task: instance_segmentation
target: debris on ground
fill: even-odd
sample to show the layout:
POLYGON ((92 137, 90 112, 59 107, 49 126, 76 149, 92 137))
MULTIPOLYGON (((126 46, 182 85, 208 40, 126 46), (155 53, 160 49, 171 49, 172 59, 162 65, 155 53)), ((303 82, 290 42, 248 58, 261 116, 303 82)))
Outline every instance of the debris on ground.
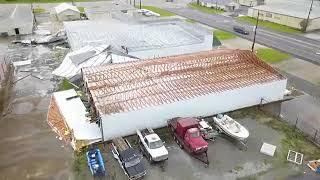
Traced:
POLYGON ((276 146, 269 144, 264 142, 260 150, 260 152, 266 155, 271 156, 273 157, 276 150, 276 146))
POLYGON ((12 63, 14 67, 22 66, 31 64, 31 60, 27 60, 23 61, 19 61, 13 62, 12 63))
POLYGON ((303 161, 303 156, 305 156, 301 153, 291 150, 288 151, 287 160, 290 162, 292 162, 296 164, 301 165, 303 161))
POLYGON ((307 166, 312 170, 319 174, 320 174, 320 159, 318 160, 313 160, 308 162, 307 166))

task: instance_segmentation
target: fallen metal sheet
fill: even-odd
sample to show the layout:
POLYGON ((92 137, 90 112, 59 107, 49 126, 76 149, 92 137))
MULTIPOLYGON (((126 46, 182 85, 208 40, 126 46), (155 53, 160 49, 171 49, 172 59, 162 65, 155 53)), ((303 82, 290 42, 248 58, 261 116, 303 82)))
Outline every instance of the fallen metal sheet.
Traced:
POLYGON ((12 63, 14 67, 22 66, 31 64, 31 60, 27 60, 23 61, 19 61, 13 62, 12 63))

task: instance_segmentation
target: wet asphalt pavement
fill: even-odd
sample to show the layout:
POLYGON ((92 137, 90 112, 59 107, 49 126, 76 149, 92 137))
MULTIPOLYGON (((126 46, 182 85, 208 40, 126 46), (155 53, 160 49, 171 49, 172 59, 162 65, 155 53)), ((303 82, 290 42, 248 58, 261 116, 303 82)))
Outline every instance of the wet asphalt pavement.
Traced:
POLYGON ((61 142, 51 130, 46 122, 46 118, 50 95, 56 88, 57 81, 53 79, 51 72, 61 61, 59 54, 63 54, 67 52, 52 51, 50 48, 43 46, 29 47, 31 46, 24 47, 20 45, 10 45, 9 51, 9 55, 13 61, 17 61, 31 59, 32 61, 31 65, 22 66, 15 69, 14 74, 14 83, 11 90, 11 96, 9 100, 9 106, 5 111, 5 116, 0 117, 0 148, 0 168, 1 180, 39 179, 51 179, 55 180, 68 179, 72 177, 71 169, 72 165, 72 150, 61 142), (26 78, 19 80, 25 76, 26 78))

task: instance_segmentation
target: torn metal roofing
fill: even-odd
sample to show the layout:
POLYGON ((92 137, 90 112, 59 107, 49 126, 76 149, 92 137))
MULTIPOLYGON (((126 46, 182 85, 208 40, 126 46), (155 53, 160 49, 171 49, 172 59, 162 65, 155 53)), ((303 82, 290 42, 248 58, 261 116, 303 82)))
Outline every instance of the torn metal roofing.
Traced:
POLYGON ((87 46, 83 47, 79 50, 68 53, 59 67, 52 72, 54 75, 67 78, 71 78, 79 74, 80 74, 81 68, 86 67, 104 65, 102 64, 114 63, 118 63, 131 61, 138 60, 136 59, 131 57, 119 55, 111 51, 111 46, 107 45, 102 45, 97 47, 87 46))
POLYGON ((251 51, 245 50, 216 50, 214 51, 207 51, 190 54, 179 55, 140 61, 86 68, 82 69, 83 78, 92 97, 96 108, 102 114, 110 114, 141 109, 193 98, 200 96, 207 95, 244 87, 259 84, 286 79, 270 66, 257 58, 251 51))

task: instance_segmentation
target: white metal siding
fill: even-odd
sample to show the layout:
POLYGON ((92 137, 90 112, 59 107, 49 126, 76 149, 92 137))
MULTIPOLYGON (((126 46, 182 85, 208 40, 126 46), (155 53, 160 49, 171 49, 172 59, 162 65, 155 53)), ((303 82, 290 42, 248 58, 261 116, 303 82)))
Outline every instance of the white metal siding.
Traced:
POLYGON ((180 117, 195 116, 207 116, 227 112, 238 109, 260 104, 261 97, 270 102, 282 99, 285 88, 286 88, 287 79, 278 81, 241 88, 210 95, 202 96, 188 100, 175 102, 175 103, 161 105, 140 110, 107 115, 102 115, 104 134, 105 140, 109 140, 116 137, 129 135, 135 133, 136 129, 141 129, 150 127, 153 128, 158 128, 166 126, 166 121, 169 119, 180 116, 180 117))

